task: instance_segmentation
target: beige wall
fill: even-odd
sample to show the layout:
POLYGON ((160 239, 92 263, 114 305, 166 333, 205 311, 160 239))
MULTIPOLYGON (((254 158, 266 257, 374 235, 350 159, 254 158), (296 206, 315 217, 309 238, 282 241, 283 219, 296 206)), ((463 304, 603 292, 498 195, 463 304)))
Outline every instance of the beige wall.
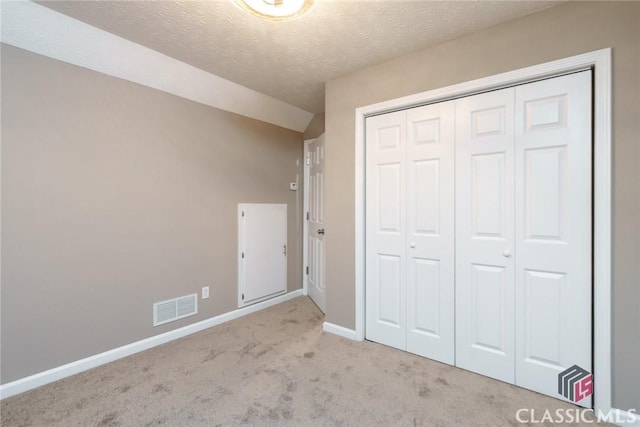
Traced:
POLYGON ((313 139, 318 137, 325 132, 325 114, 321 113, 315 115, 309 124, 305 131, 303 135, 305 141, 306 140, 313 139))
POLYGON ((1 378, 4 383, 208 318, 237 308, 237 202, 288 203, 289 247, 288 290, 298 289, 301 282, 301 192, 290 192, 287 184, 301 174, 302 134, 188 101, 162 92, 2 45, 2 211, 1 378), (201 286, 211 286, 211 299, 199 301, 199 315, 155 328, 151 327, 153 302, 200 291, 201 286))
POLYGON ((355 136, 354 109, 374 103, 608 47, 613 47, 613 130, 614 134, 613 279, 613 354, 614 406, 621 409, 640 408, 640 208, 640 173, 640 2, 576 2, 562 5, 385 63, 364 69, 356 73, 328 82, 326 97, 326 234, 327 321, 349 328, 354 328, 354 277, 355 273, 354 252, 354 142, 355 136))

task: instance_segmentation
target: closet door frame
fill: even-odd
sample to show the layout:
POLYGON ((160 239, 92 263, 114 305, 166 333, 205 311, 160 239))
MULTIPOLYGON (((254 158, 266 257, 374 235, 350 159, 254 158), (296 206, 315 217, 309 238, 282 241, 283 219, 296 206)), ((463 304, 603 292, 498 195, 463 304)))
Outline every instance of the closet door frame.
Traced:
POLYGON ((365 119, 369 116, 470 95, 505 87, 513 86, 591 68, 594 74, 593 145, 594 164, 593 169, 594 188, 593 239, 593 301, 594 305, 593 320, 593 376, 597 379, 594 383, 594 408, 605 412, 611 410, 611 242, 612 238, 611 221, 612 178, 611 143, 611 48, 600 50, 446 87, 358 108, 355 112, 356 133, 355 150, 355 248, 355 313, 356 329, 349 336, 356 340, 365 340, 365 256, 366 252, 365 237, 365 119))

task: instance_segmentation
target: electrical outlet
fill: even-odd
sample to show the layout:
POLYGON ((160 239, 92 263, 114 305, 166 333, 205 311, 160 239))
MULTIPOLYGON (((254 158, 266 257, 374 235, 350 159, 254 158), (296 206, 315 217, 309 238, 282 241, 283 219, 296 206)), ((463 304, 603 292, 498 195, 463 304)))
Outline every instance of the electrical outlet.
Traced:
POLYGON ((207 286, 202 288, 202 299, 208 299, 209 297, 209 287, 207 286))

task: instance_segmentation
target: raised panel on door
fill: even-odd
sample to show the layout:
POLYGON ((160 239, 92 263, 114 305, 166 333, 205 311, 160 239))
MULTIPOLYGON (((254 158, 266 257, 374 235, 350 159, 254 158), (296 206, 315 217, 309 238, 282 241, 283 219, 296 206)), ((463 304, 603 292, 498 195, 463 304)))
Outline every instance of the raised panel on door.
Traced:
POLYGON ((406 188, 407 242, 407 302, 406 311, 407 333, 407 351, 449 364, 454 364, 454 177, 454 102, 450 101, 407 110, 407 132, 406 155, 407 181, 406 188))
POLYGON ((403 326, 404 308, 401 304, 401 294, 402 280, 401 276, 402 266, 402 260, 400 256, 379 254, 375 262, 377 275, 372 278, 378 291, 378 309, 375 317, 378 323, 386 325, 395 328, 399 328, 403 326))
POLYGON ((507 328, 511 319, 507 318, 508 312, 505 308, 506 301, 508 280, 506 268, 490 265, 473 264, 471 268, 470 299, 471 318, 473 319, 471 326, 471 345, 474 349, 491 353, 501 356, 505 356, 509 350, 507 328))
POLYGON ((366 229, 366 338, 371 340, 402 349, 406 349, 406 323, 405 319, 406 295, 406 227, 405 210, 406 196, 405 159, 406 115, 404 111, 367 118, 366 123, 366 229))
POLYGON ((456 161, 455 182, 456 254, 455 258, 456 286, 455 296, 456 324, 456 366, 508 382, 514 382, 514 311, 513 210, 514 175, 513 148, 513 113, 514 89, 510 88, 460 99, 456 101, 456 161))
MULTIPOLYGON (((591 372, 592 290, 591 264, 592 250, 592 181, 591 94, 591 72, 587 71, 516 87, 516 213, 515 217, 516 279, 516 384, 558 398, 558 374, 575 365, 591 372)), ((587 397, 576 404, 591 407, 591 398, 587 397)))

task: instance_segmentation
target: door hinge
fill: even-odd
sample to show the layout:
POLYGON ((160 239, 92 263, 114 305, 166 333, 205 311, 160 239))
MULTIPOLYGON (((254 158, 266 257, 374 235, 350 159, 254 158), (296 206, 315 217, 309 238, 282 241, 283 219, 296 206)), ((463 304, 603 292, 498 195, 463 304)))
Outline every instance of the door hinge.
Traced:
POLYGON ((244 259, 245 257, 245 255, 243 251, 241 254, 241 258, 244 259))
POLYGON ((245 298, 244 292, 242 295, 242 300, 246 299, 245 298))
POLYGON ((287 248, 286 244, 284 245, 283 246, 283 253, 286 257, 287 252, 287 248))
POLYGON ((309 266, 306 266, 306 275, 309 275, 309 266))
POLYGON ((241 216, 244 217, 245 216, 245 212, 243 209, 241 216))
POLYGON ((309 220, 310 218, 310 214, 308 211, 306 214, 306 219, 309 220))

